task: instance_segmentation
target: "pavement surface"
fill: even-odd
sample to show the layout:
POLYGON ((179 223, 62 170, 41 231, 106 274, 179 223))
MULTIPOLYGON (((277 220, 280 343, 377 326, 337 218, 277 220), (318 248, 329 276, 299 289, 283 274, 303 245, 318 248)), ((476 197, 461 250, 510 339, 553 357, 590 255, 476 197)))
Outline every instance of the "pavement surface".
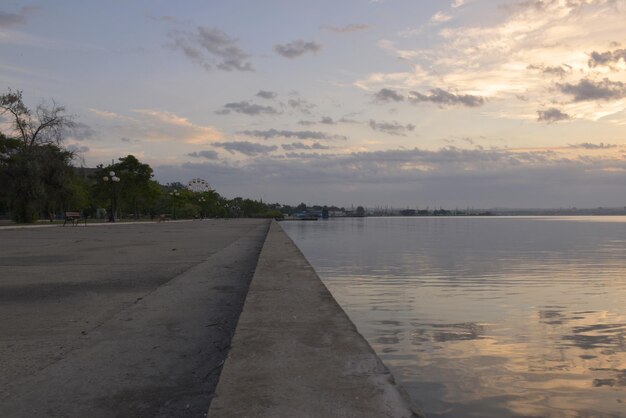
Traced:
POLYGON ((271 417, 324 418, 371 418, 419 416, 419 411, 411 406, 393 381, 392 376, 334 299, 305 258, 277 223, 273 222, 264 245, 220 380, 208 414, 209 418, 271 417))
POLYGON ((0 417, 202 417, 206 415, 268 228, 267 220, 206 220, 190 222, 12 229, 0 229, 0 417))

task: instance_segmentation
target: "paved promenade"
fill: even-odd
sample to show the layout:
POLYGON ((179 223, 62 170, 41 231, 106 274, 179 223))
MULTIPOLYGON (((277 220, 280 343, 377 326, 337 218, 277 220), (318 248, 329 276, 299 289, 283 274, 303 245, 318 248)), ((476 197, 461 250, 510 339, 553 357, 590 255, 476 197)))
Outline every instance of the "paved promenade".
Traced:
POLYGON ((205 221, 147 224, 36 228, 0 230, 0 413, 3 417, 204 417, 208 408, 268 227, 266 220, 209 220, 205 221))

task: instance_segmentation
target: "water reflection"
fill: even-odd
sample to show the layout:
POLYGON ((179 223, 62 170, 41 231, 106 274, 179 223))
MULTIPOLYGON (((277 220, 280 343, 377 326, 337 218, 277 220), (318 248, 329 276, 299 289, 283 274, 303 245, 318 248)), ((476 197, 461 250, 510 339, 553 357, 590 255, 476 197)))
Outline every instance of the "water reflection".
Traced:
POLYGON ((285 224, 285 228, 320 274, 337 299, 414 399, 430 417, 626 417, 626 256, 626 221, 609 223, 543 219, 519 218, 405 218, 369 219, 285 224))
POLYGON ((427 340, 435 342, 455 341, 472 340, 479 339, 484 332, 484 326, 474 323, 440 324, 425 324, 413 323, 414 328, 413 333, 416 342, 422 343, 427 340))

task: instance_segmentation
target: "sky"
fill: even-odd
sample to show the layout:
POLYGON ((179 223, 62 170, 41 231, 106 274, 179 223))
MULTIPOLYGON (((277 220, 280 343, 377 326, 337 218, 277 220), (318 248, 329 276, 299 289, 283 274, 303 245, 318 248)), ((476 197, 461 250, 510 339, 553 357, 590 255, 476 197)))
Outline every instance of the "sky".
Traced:
POLYGON ((404 207, 623 207, 626 199, 626 0, 379 0, 305 1, 287 0, 121 1, 20 1, 4 0, 0 6, 0 90, 22 90, 27 105, 35 107, 43 101, 63 104, 78 124, 63 143, 78 154, 78 163, 91 167, 131 154, 154 167, 155 178, 163 183, 202 178, 225 197, 243 196, 271 202, 404 207))

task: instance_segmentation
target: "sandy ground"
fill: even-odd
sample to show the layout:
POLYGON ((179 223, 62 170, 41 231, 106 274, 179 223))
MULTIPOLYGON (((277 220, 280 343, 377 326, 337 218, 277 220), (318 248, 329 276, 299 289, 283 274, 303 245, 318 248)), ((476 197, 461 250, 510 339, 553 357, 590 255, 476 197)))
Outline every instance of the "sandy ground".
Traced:
POLYGON ((0 417, 46 416, 51 417, 104 417, 205 416, 212 398, 269 224, 266 220, 209 220, 205 221, 148 224, 9 229, 0 229, 0 397, 0 417))

